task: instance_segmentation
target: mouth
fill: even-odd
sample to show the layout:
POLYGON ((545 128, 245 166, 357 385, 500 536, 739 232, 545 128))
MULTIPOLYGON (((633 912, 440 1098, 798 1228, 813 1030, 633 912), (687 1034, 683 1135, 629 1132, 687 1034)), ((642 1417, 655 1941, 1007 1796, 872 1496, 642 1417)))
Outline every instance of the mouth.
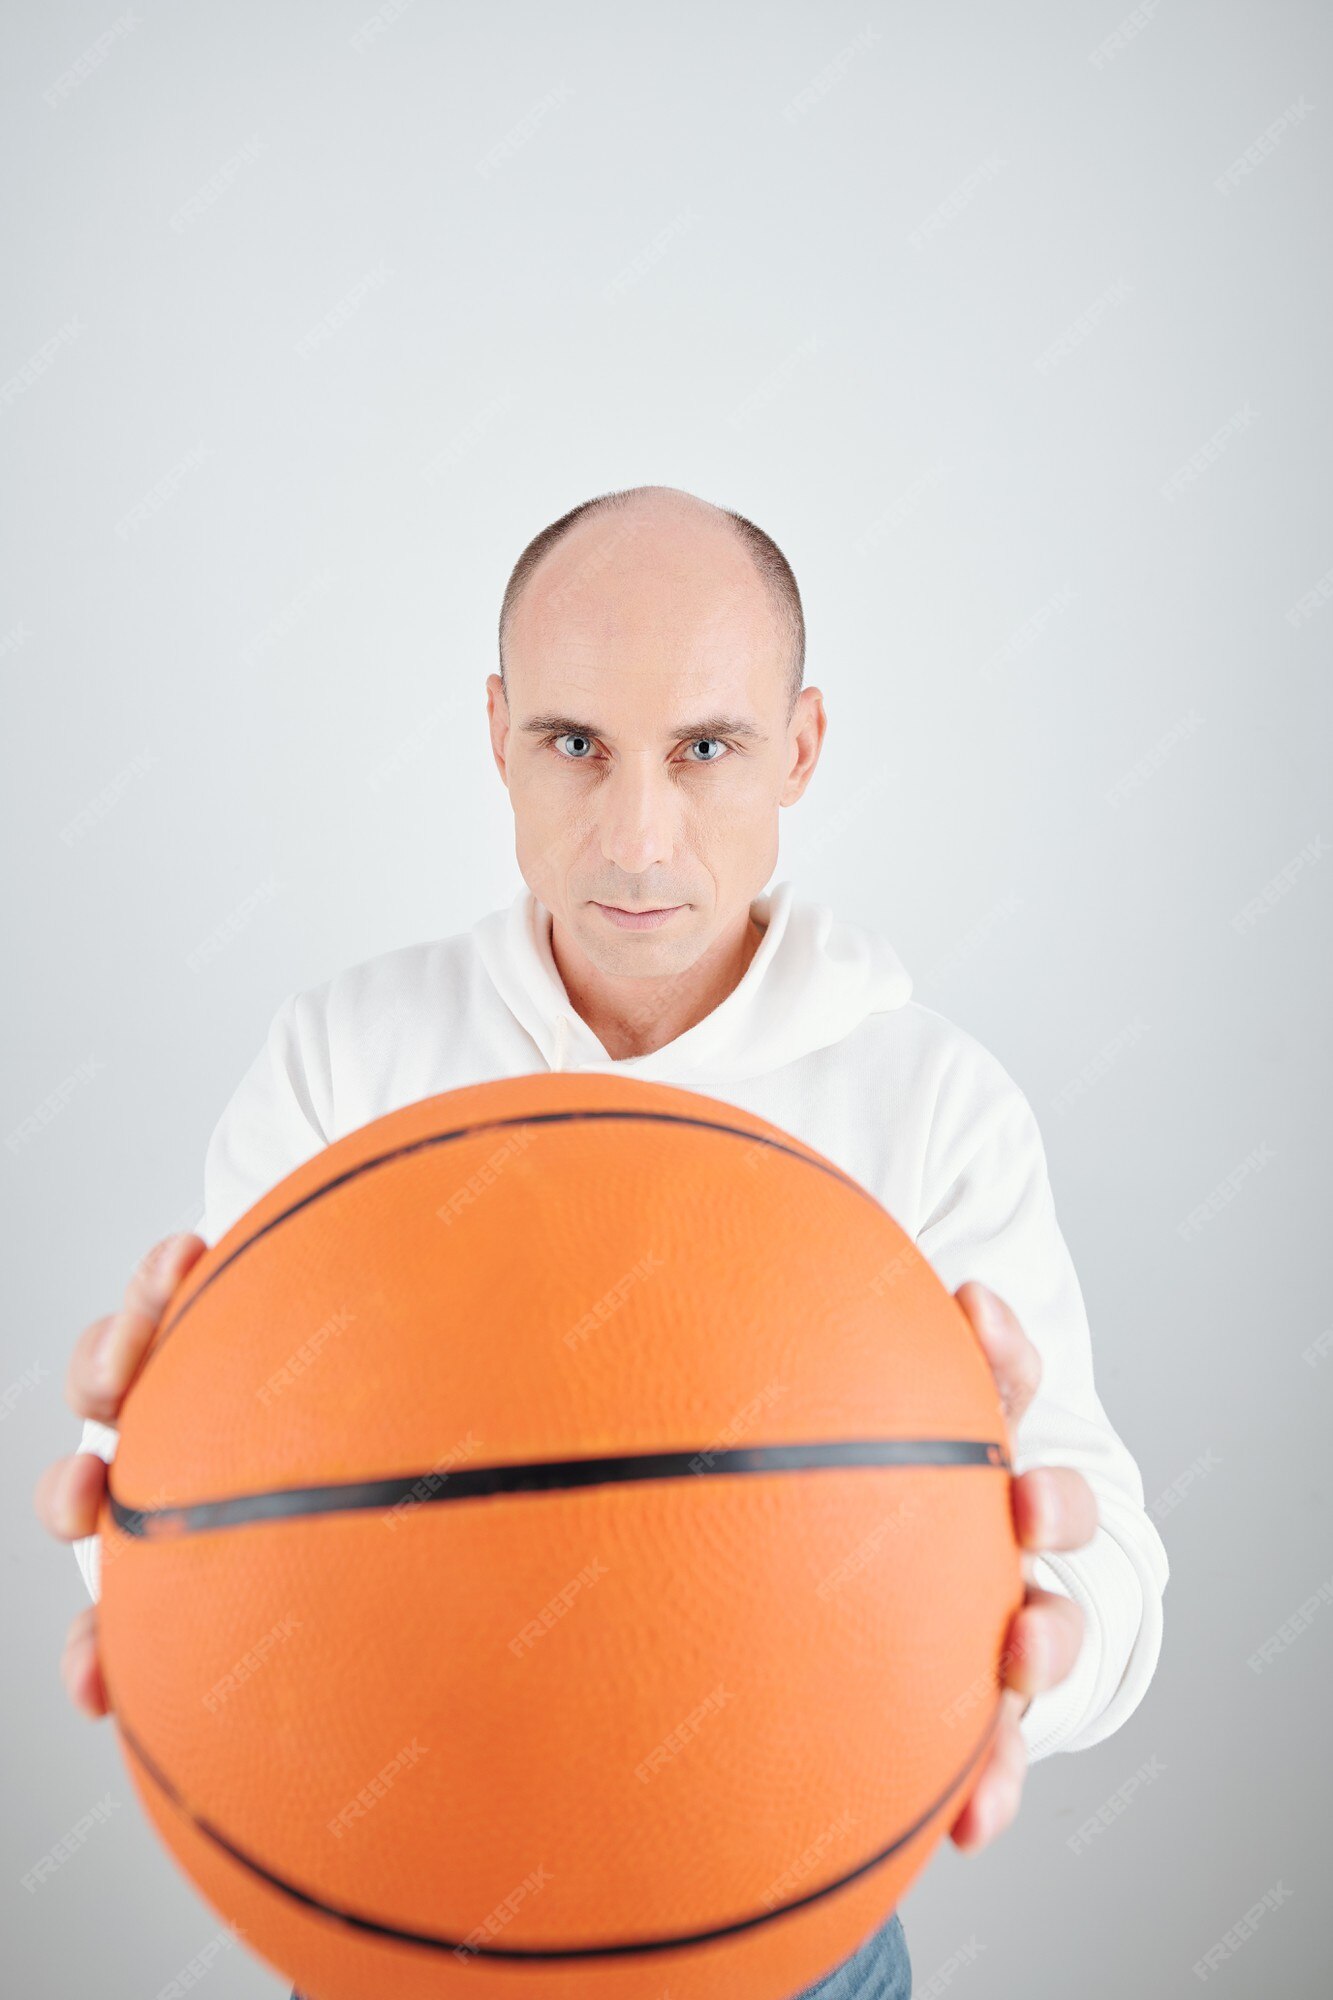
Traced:
POLYGON ((594 905, 610 922, 623 929, 640 930, 656 928, 668 920, 686 905, 662 906, 637 909, 630 909, 594 901, 594 905))

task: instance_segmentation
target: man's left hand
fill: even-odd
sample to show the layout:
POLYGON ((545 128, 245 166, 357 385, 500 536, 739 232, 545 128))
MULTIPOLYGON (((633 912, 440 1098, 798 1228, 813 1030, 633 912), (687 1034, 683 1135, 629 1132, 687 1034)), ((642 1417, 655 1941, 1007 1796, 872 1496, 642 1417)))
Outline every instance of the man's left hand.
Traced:
MULTIPOLYGON (((957 1848, 969 1852, 985 1846, 1015 1819, 1029 1762, 1018 1724, 1033 1695, 1062 1681, 1073 1668, 1083 1639, 1083 1612, 1077 1604, 1063 1596, 1028 1583, 1024 1601, 1011 1622, 1003 1654, 1003 1686, 996 1735, 965 1806, 949 1831, 957 1848)), ((1011 1479, 1015 1536, 1021 1547, 1032 1552, 1073 1549, 1090 1542, 1098 1526, 1097 1502, 1089 1483, 1073 1468, 1035 1467, 1011 1479)), ((1042 1361, 1011 1310, 989 1287, 967 1280, 954 1294, 977 1334, 994 1373, 1012 1439, 1039 1386, 1042 1361)))

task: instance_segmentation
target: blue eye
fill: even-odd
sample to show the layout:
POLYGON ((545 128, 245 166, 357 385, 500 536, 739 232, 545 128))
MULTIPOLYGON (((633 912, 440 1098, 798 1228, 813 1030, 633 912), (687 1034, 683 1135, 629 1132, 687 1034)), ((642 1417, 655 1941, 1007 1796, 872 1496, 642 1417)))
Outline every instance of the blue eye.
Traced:
MULTIPOLYGON (((565 742, 582 743, 591 752, 594 747, 592 740, 580 732, 566 732, 554 732, 543 740, 552 746, 565 742)), ((720 738, 693 738, 693 744, 714 744, 720 751, 729 752, 729 746, 720 738)), ((721 754, 697 759, 691 758, 685 760, 703 763, 723 761, 721 754)), ((588 756, 563 753, 567 761, 589 761, 588 756)))

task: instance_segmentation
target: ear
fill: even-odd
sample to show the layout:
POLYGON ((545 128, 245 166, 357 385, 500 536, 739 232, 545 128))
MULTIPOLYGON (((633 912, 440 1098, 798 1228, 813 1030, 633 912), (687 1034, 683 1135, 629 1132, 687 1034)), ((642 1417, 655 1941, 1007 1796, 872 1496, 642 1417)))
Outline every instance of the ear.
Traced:
POLYGON ((778 800, 780 805, 791 805, 800 799, 816 767, 827 728, 827 720, 821 692, 817 687, 806 687, 799 694, 788 729, 789 770, 778 800))
POLYGON ((492 673, 486 680, 488 722, 493 756, 502 781, 507 785, 506 749, 510 723, 508 703, 503 684, 498 674, 492 673))

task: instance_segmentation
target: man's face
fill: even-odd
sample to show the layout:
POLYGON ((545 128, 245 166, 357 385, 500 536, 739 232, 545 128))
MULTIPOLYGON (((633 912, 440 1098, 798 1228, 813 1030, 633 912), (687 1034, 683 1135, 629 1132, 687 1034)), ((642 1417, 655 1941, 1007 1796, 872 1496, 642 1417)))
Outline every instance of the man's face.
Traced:
POLYGON ((824 718, 818 690, 806 688, 787 719, 787 639, 745 548, 703 508, 668 501, 594 516, 579 523, 534 573, 515 613, 506 646, 507 700, 497 674, 488 680, 491 741, 515 814, 517 859, 528 886, 592 963, 607 975, 657 978, 683 971, 723 934, 742 930, 750 901, 766 886, 777 860, 777 807, 800 797, 818 754, 824 718), (640 926, 616 920, 616 910, 671 912, 640 926))

